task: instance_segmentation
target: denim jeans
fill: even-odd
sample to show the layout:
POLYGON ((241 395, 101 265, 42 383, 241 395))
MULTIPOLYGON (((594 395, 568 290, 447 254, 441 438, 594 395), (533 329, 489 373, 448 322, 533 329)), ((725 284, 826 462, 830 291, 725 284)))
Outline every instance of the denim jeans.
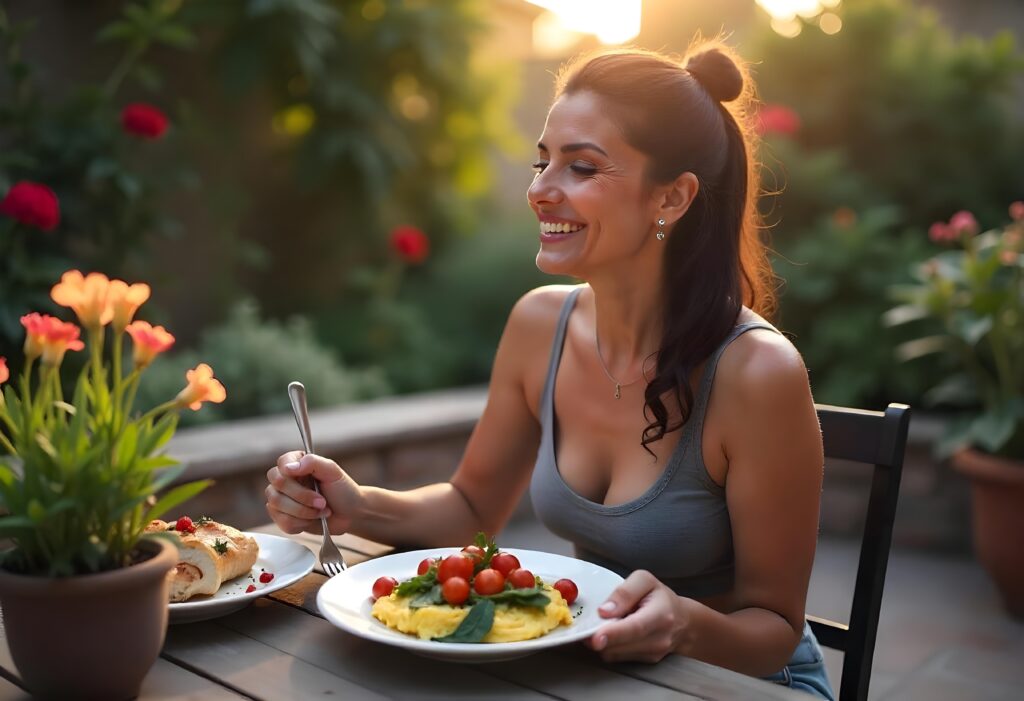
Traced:
POLYGON ((777 673, 764 678, 765 680, 791 688, 807 692, 817 697, 831 701, 835 701, 835 694, 829 681, 820 647, 808 624, 806 622, 803 635, 787 666, 777 673))

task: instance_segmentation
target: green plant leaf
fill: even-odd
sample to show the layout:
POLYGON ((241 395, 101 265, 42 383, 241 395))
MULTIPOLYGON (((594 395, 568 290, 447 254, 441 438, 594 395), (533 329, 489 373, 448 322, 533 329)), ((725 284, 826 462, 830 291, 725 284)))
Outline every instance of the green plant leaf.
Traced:
POLYGON ((542 608, 545 608, 551 601, 550 597, 537 585, 532 588, 527 588, 519 589, 515 588, 506 590, 493 595, 484 596, 480 595, 474 595, 479 599, 488 599, 497 603, 501 602, 515 605, 542 608))
POLYGON ((468 614, 451 634, 433 639, 438 642, 453 643, 479 643, 490 631, 493 625, 495 610, 495 603, 488 599, 482 599, 472 606, 468 614))
POLYGON ((928 318, 930 314, 929 310, 924 306, 916 304, 904 304, 888 310, 883 316, 883 323, 887 326, 896 326, 923 319, 928 318))
POLYGON ((186 465, 177 464, 166 469, 159 474, 150 486, 150 490, 154 493, 159 492, 171 483, 186 470, 186 465))
POLYGON ((988 452, 995 453, 1007 442, 1014 432, 1018 419, 1015 412, 1006 404, 995 409, 985 412, 974 419, 970 426, 970 438, 979 446, 988 452))
POLYGON ((895 350, 896 357, 902 361, 907 361, 922 357, 927 355, 944 352, 948 349, 948 342, 945 336, 939 335, 934 335, 916 339, 899 344, 895 350))
POLYGON ((154 506, 147 512, 144 521, 148 522, 161 516, 169 510, 201 492, 214 482, 211 480, 200 480, 176 487, 160 498, 154 506))
POLYGON ((980 401, 977 384, 971 377, 964 373, 959 373, 947 377, 941 382, 926 393, 924 398, 927 404, 934 406, 935 405, 972 406, 980 401))
POLYGON ((134 38, 137 34, 136 28, 130 23, 120 20, 112 23, 104 27, 96 34, 96 42, 107 42, 115 40, 124 40, 134 38))
POLYGON ((9 537, 13 537, 27 530, 32 530, 37 527, 35 522, 27 516, 4 516, 0 518, 0 536, 9 537))
POLYGON ((440 605, 444 603, 441 584, 436 584, 427 591, 414 596, 408 604, 410 609, 415 609, 435 605, 440 605))

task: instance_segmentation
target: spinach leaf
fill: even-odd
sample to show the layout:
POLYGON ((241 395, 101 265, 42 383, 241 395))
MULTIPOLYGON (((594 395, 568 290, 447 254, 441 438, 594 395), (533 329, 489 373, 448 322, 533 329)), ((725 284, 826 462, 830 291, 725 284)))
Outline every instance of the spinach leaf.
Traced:
POLYGON ((410 601, 409 606, 412 609, 422 608, 433 605, 439 605, 444 603, 442 592, 442 585, 436 584, 429 590, 417 595, 410 601))
POLYGON ((543 593, 540 587, 535 586, 534 588, 510 589, 488 596, 475 595, 477 600, 487 599, 497 603, 502 602, 512 605, 525 606, 544 608, 550 603, 551 599, 547 594, 543 593))
POLYGON ((396 590, 398 596, 403 597, 428 591, 437 584, 437 579, 436 568, 432 568, 425 573, 414 577, 399 584, 396 590))
POLYGON ((474 604, 467 615, 453 633, 433 639, 438 642, 461 643, 480 643, 493 626, 495 607, 494 602, 487 599, 482 599, 474 604))

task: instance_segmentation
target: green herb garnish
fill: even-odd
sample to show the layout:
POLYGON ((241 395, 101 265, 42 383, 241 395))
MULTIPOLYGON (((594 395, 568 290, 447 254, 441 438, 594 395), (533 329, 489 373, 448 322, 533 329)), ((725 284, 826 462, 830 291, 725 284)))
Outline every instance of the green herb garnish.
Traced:
POLYGON ((441 605, 445 603, 442 592, 442 585, 436 584, 427 591, 416 595, 408 604, 411 609, 416 609, 434 605, 441 605))
POLYGON ((453 643, 480 643, 489 632, 493 625, 495 606, 494 602, 488 599, 481 599, 471 607, 468 614, 451 634, 433 639, 438 642, 453 643))
POLYGON ((403 597, 430 591, 437 583, 437 571, 436 567, 431 567, 427 572, 400 583, 395 590, 398 596, 403 597))
POLYGON ((473 543, 484 551, 484 555, 480 562, 475 565, 474 570, 474 575, 479 572, 490 567, 491 561, 494 555, 498 553, 498 548, 493 537, 489 538, 482 532, 477 532, 473 543))
POLYGON ((206 515, 202 516, 196 521, 194 523, 195 526, 202 526, 213 521, 214 520, 206 515))
POLYGON ((551 601, 550 597, 541 591, 540 587, 532 588, 508 589, 493 595, 485 596, 473 593, 474 600, 488 600, 498 603, 506 603, 512 605, 545 608, 551 601))
POLYGON ((226 554, 228 550, 228 542, 216 539, 212 547, 221 555, 226 554))

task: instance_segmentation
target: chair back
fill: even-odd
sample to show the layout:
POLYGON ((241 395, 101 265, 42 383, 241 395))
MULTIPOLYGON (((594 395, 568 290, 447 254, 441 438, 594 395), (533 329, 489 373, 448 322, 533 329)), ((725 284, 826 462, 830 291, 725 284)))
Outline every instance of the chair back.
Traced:
POLYGON ((863 701, 867 700, 880 608, 884 586, 909 424, 910 409, 907 405, 891 403, 884 412, 863 410, 816 404, 822 432, 825 457, 861 463, 873 470, 867 511, 848 626, 812 616, 806 616, 820 644, 845 652, 838 701, 863 701))

